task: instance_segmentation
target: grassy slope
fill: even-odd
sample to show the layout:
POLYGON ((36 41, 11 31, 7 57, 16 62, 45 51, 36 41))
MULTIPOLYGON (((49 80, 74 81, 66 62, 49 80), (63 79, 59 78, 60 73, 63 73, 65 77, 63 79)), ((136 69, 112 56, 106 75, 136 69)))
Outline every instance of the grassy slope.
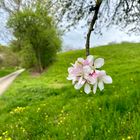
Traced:
POLYGON ((129 139, 140 140, 140 118, 139 120, 140 112, 140 44, 122 44, 120 45, 116 45, 100 47, 91 50, 91 54, 105 58, 105 66, 103 67, 113 79, 113 85, 105 85, 105 90, 102 92, 98 91, 96 95, 93 94, 87 95, 81 91, 75 91, 70 82, 66 80, 67 74, 67 69, 70 65, 70 63, 75 61, 79 57, 83 57, 85 52, 82 50, 69 52, 58 55, 58 61, 53 64, 42 76, 35 78, 29 76, 27 72, 25 73, 14 82, 12 87, 8 90, 6 94, 0 97, 0 138, 9 137, 15 140, 23 140, 27 139, 32 140, 45 140, 49 139, 54 140, 95 140, 116 140, 129 139))
POLYGON ((14 68, 6 68, 4 69, 0 69, 0 78, 9 74, 17 70, 14 70, 14 68))

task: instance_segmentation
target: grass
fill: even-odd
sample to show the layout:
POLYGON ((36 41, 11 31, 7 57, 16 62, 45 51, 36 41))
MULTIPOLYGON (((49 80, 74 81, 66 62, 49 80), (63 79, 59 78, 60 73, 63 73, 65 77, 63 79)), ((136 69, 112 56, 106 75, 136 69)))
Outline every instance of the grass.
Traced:
POLYGON ((97 94, 92 94, 87 95, 80 90, 75 90, 69 81, 66 80, 67 74, 67 69, 73 61, 74 62, 79 57, 83 57, 85 53, 84 50, 72 51, 64 53, 58 55, 58 61, 48 68, 47 72, 43 73, 40 77, 31 77, 28 72, 24 72, 12 85, 6 93, 0 97, 0 139, 25 140, 129 140, 127 139, 136 140, 140 140, 140 68, 140 44, 129 44, 122 44, 106 46, 91 49, 91 54, 104 58, 105 58, 105 66, 103 67, 107 72, 107 74, 111 75, 113 79, 113 85, 105 85, 105 89, 102 93, 98 90, 97 94))
POLYGON ((0 69, 0 78, 9 74, 15 71, 14 68, 3 68, 5 69, 0 69))

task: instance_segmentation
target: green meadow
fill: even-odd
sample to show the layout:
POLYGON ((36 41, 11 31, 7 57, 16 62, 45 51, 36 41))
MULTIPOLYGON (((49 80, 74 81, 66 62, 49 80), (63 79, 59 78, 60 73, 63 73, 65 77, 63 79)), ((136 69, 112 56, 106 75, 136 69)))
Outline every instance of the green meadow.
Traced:
POLYGON ((15 71, 13 68, 6 68, 2 67, 4 68, 0 69, 0 78, 9 74, 15 71))
POLYGON ((57 61, 47 68, 46 71, 39 76, 33 76, 27 71, 17 78, 7 91, 0 98, 0 140, 140 140, 140 44, 126 43, 111 45, 93 48, 91 50, 91 54, 105 59, 105 64, 103 67, 112 78, 114 83, 110 85, 105 85, 105 89, 101 92, 98 90, 96 94, 91 93, 88 95, 83 92, 83 90, 75 90, 71 82, 66 79, 68 75, 67 70, 71 63, 74 63, 77 58, 85 56, 85 50, 81 50, 71 51, 63 53, 59 53, 57 57, 57 61))

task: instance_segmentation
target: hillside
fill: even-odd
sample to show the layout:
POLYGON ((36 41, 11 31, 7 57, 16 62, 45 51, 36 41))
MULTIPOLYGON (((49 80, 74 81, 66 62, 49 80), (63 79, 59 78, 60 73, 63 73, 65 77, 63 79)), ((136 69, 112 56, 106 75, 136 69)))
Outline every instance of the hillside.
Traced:
POLYGON ((0 97, 0 139, 19 140, 125 140, 129 139, 134 140, 140 140, 140 68, 140 44, 129 44, 122 44, 99 47, 91 49, 91 54, 105 59, 105 64, 103 68, 113 79, 113 85, 105 85, 105 90, 102 92, 98 91, 95 95, 91 93, 92 94, 87 95, 80 90, 75 90, 72 85, 71 82, 66 80, 67 74, 68 76, 67 70, 71 63, 74 63, 77 58, 85 56, 85 50, 72 51, 59 54, 56 62, 51 66, 39 77, 33 77, 28 72, 24 72, 12 85, 8 91, 4 95, 0 97))

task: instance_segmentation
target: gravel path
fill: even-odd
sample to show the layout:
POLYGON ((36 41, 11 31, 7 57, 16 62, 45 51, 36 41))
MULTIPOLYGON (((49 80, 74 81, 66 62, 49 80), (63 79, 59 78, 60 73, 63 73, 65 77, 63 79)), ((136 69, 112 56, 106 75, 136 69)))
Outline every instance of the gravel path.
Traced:
POLYGON ((8 75, 4 77, 0 78, 0 95, 1 95, 7 90, 5 89, 9 89, 8 88, 18 75, 22 73, 25 69, 20 69, 22 70, 19 70, 8 75))

